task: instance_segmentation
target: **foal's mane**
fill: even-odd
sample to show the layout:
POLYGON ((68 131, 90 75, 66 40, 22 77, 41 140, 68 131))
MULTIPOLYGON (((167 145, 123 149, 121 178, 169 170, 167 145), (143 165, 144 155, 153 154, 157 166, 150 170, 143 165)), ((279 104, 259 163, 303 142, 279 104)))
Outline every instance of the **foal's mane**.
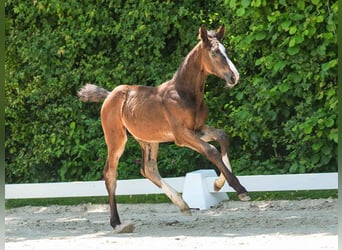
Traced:
MULTIPOLYGON (((198 73, 198 71, 196 72, 191 72, 191 70, 190 66, 193 66, 196 61, 198 65, 200 68, 200 62, 198 58, 201 54, 197 53, 201 48, 202 41, 200 35, 198 37, 199 41, 200 40, 197 44, 187 55, 183 60, 179 67, 175 73, 172 79, 175 80, 180 78, 178 77, 183 77, 185 73, 188 73, 188 75, 191 75, 191 73, 198 73)), ((213 48, 217 48, 219 45, 219 41, 216 36, 216 31, 212 30, 208 30, 210 31, 207 31, 208 40, 211 44, 212 49, 213 48)))
POLYGON ((175 73, 173 77, 173 79, 177 79, 177 77, 181 76, 183 73, 188 71, 189 70, 189 66, 192 65, 191 61, 196 61, 196 60, 199 55, 200 54, 196 53, 200 48, 200 46, 201 42, 199 42, 187 55, 183 60, 182 62, 175 73))

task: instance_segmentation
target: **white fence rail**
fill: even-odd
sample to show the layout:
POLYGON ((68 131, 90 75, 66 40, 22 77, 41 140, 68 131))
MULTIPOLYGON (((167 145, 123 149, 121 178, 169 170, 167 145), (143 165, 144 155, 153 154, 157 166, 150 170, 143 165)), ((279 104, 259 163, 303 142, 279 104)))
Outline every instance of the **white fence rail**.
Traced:
MULTIPOLYGON (((338 173, 320 173, 318 174, 295 174, 273 175, 263 175, 241 176, 238 177, 240 182, 244 185, 249 192, 258 191, 281 191, 304 190, 321 190, 338 189, 338 173)), ((213 183, 216 178, 207 178, 208 187, 210 187, 212 193, 213 189, 213 183)), ((221 191, 226 192, 233 192, 234 190, 226 184, 221 191)))
MULTIPOLYGON (((317 190, 338 189, 338 173, 321 173, 319 174, 302 174, 280 175, 266 175, 244 176, 238 176, 241 183, 245 186, 248 191, 279 191, 302 190, 317 190)), ((25 184, 5 184, 5 199, 47 198, 68 197, 78 197, 107 196, 104 181, 90 181, 88 182, 71 182, 49 183, 25 184)), ((135 179, 133 180, 119 180, 117 186, 117 195, 157 194, 164 192, 146 179, 135 179)), ((165 178, 164 180, 180 193, 182 193, 186 177, 178 177, 174 178, 165 178)), ((213 192, 213 183, 216 177, 208 177, 206 180, 208 186, 209 192, 213 192)), ((233 192, 232 188, 226 184, 220 192, 233 192)))

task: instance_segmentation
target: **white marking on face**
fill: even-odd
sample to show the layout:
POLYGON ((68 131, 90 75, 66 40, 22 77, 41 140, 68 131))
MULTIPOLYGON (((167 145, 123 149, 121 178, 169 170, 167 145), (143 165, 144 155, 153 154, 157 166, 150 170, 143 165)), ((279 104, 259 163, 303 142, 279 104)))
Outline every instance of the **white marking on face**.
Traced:
POLYGON ((225 58, 229 66, 229 67, 233 73, 235 77, 235 85, 238 82, 239 78, 239 73, 236 68, 235 66, 228 57, 226 53, 225 47, 220 43, 219 44, 219 49, 221 53, 225 58))

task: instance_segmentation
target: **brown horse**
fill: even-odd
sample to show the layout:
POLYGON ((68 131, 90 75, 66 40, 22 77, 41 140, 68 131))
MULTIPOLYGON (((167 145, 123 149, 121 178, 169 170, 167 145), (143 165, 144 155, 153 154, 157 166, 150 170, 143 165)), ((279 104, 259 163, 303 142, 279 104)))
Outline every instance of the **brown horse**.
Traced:
POLYGON ((182 212, 190 214, 189 207, 179 194, 163 180, 159 174, 157 164, 157 158, 159 143, 168 142, 174 142, 179 146, 190 148, 202 154, 220 170, 221 174, 215 183, 215 190, 219 190, 224 185, 225 179, 236 191, 239 198, 245 201, 250 199, 246 190, 232 172, 227 154, 228 150, 228 137, 224 131, 209 127, 205 124, 209 113, 204 101, 204 89, 207 76, 212 74, 225 80, 228 87, 234 87, 238 82, 239 74, 235 66, 228 57, 224 47, 221 42, 224 36, 225 29, 223 25, 216 31, 207 31, 203 26, 199 30, 200 41, 185 58, 171 80, 167 81, 156 87, 121 85, 110 92, 95 85, 87 84, 79 91, 78 95, 82 101, 98 102, 104 100, 101 111, 101 120, 108 151, 108 158, 104 170, 104 176, 109 198, 111 218, 110 223, 113 228, 123 232, 132 230, 132 225, 129 230, 121 224, 117 210, 115 194, 118 162, 123 152, 127 138, 127 130, 138 141, 142 149, 143 163, 141 167, 141 174, 163 190, 175 205, 179 207, 182 212), (215 147, 208 143, 210 141, 217 141, 221 148, 221 154, 215 147))

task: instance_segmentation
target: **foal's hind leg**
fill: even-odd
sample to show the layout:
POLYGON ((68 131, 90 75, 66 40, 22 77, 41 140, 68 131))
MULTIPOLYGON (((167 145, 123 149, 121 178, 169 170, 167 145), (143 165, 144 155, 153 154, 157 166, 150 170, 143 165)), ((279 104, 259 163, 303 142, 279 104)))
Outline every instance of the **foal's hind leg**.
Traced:
POLYGON ((108 158, 103 172, 104 174, 105 182, 109 198, 110 212, 110 225, 112 226, 116 233, 131 233, 134 229, 134 225, 129 223, 127 224, 121 224, 117 208, 116 197, 115 193, 116 189, 117 179, 117 168, 119 159, 123 152, 125 144, 127 139, 125 134, 121 133, 120 137, 117 135, 111 138, 116 140, 107 141, 108 149, 108 158))
POLYGON ((157 165, 157 157, 158 153, 159 145, 158 143, 151 143, 139 141, 142 149, 143 163, 141 170, 142 175, 152 181, 156 185, 164 191, 165 193, 176 206, 178 206, 181 211, 186 214, 191 214, 188 206, 179 194, 169 185, 162 179, 159 173, 157 165))
POLYGON ((107 106, 103 105, 101 113, 101 120, 108 152, 108 158, 103 172, 106 186, 108 192, 110 209, 110 225, 114 228, 117 233, 129 233, 134 230, 134 226, 131 224, 121 224, 117 208, 116 198, 115 194, 117 181, 117 169, 119 160, 124 150, 125 145, 127 140, 126 130, 123 126, 121 122, 120 117, 118 113, 115 109, 106 109, 107 106))

